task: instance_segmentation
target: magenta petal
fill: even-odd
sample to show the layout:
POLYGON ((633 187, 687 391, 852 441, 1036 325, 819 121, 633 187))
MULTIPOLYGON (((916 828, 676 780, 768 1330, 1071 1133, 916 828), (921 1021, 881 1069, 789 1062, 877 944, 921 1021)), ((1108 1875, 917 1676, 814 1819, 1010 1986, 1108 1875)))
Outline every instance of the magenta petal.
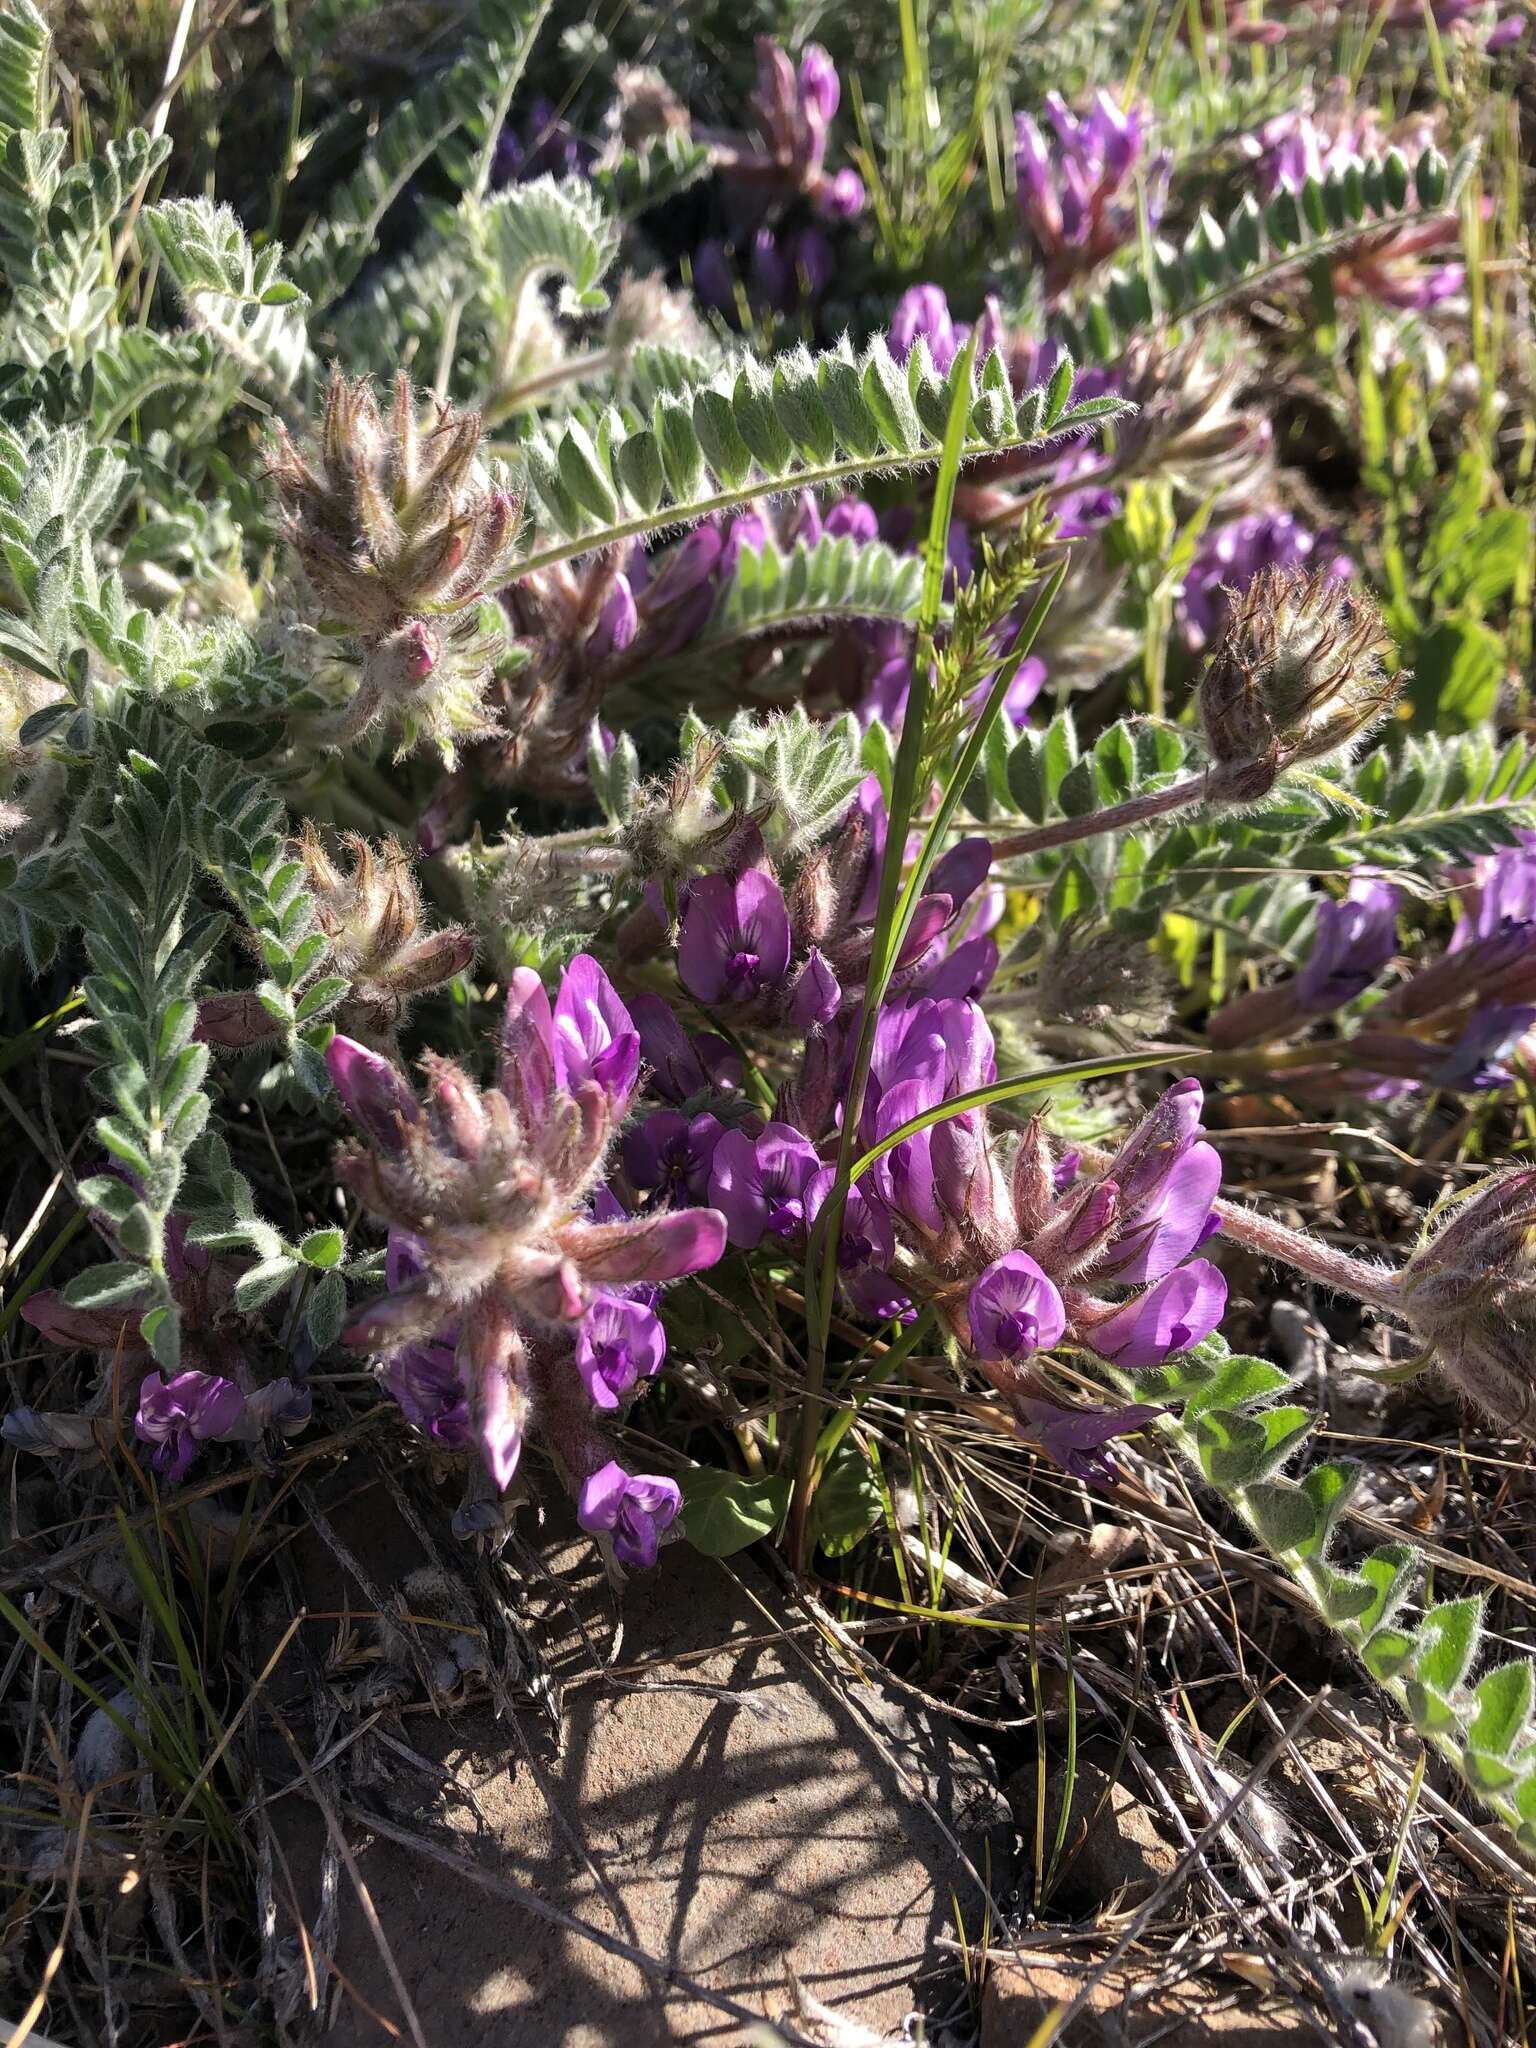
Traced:
POLYGON ((1096 1276, 1129 1285, 1152 1281, 1170 1271, 1199 1244, 1220 1185, 1221 1161, 1213 1147, 1203 1143, 1191 1146, 1168 1177, 1152 1215, 1127 1222, 1109 1253, 1096 1266, 1096 1276))
POLYGON ((618 1115, 627 1110, 639 1080, 640 1039, 629 1012, 600 964, 588 954, 577 954, 566 968, 551 1019, 553 1069, 559 1086, 572 1093, 586 1080, 598 1080, 618 1115))
POLYGON ((1144 1369, 1161 1365, 1166 1358, 1199 1343, 1218 1326, 1226 1305, 1227 1287, 1221 1272, 1209 1261, 1195 1260, 1170 1272, 1143 1295, 1138 1296, 1088 1334, 1094 1349, 1127 1370, 1144 1369))
POLYGON ((334 1085, 355 1124, 380 1146, 394 1152, 401 1148, 403 1124, 418 1120, 420 1107, 406 1077, 387 1059, 339 1033, 331 1039, 325 1057, 334 1085))
POLYGON ((548 996, 538 975, 531 968, 519 967, 510 976, 501 1033, 501 1047, 497 1086, 517 1110, 526 1129, 542 1124, 556 1086, 553 1021, 548 996))

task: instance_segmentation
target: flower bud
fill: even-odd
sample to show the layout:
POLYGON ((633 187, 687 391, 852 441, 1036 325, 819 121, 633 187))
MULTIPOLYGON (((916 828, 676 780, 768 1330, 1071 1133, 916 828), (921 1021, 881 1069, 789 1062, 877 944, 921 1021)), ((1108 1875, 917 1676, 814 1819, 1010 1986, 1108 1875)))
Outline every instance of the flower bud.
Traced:
POLYGON ((1320 759, 1351 746, 1388 708, 1402 688, 1402 677, 1388 677, 1381 663, 1390 643, 1376 608, 1356 589, 1333 579, 1325 570, 1310 575, 1265 568, 1236 603, 1232 619, 1210 662, 1200 689, 1201 714, 1211 760, 1211 795, 1233 802, 1251 801, 1268 793, 1281 773, 1295 764, 1320 759))
POLYGON ((1536 1438, 1536 1190, 1536 1167, 1519 1167, 1487 1179, 1458 1205, 1451 1221, 1419 1248, 1404 1269, 1401 1282, 1401 1312, 1457 1389, 1499 1425, 1536 1438))

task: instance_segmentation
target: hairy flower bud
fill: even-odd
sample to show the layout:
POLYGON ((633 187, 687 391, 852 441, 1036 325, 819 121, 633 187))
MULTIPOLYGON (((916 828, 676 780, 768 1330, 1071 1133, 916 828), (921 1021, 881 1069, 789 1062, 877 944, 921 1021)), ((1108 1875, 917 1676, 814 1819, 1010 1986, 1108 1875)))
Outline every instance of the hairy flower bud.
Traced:
POLYGON ((280 503, 284 532, 325 613, 363 643, 362 675, 347 709, 316 727, 325 739, 352 739, 380 714, 446 736, 483 727, 476 704, 495 650, 479 606, 514 543, 522 509, 501 475, 479 459, 480 420, 439 406, 435 421, 420 422, 408 378, 399 377, 387 424, 368 379, 349 379, 338 370, 331 379, 316 445, 304 453, 279 426, 277 455, 269 471, 280 503))
POLYGON ((1259 572, 1235 606, 1231 623, 1212 656, 1200 689, 1201 714, 1211 761, 1210 785, 1213 796, 1240 803, 1265 796, 1285 769, 1347 749, 1386 711, 1402 688, 1403 677, 1388 677, 1382 664, 1390 643, 1378 611, 1360 592, 1323 572, 1301 575, 1270 569, 1259 572))
POLYGON ((1485 1180, 1460 1203, 1449 1222, 1422 1245, 1403 1269, 1400 1310, 1459 1392, 1501 1425, 1536 1438, 1536 1183, 1536 1167, 1518 1167, 1485 1180))
POLYGON ((405 849, 392 841, 376 848, 358 834, 347 833, 342 842, 351 860, 350 872, 334 863, 312 825, 307 825, 298 847, 316 903, 319 923, 331 941, 330 968, 352 982, 342 1021, 377 1030, 392 1028, 411 997, 449 980, 470 964, 476 950, 473 935, 461 927, 423 931, 421 896, 405 849))

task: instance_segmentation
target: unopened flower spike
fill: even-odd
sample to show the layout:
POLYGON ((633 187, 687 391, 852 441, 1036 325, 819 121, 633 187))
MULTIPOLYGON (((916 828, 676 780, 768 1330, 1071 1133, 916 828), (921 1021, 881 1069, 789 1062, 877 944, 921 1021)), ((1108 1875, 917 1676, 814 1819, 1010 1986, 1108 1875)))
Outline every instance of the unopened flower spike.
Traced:
MULTIPOLYGON (((509 1484, 526 1434, 541 1427, 534 1365, 551 1344, 567 1348, 603 1291, 663 1283, 713 1263, 725 1249, 726 1219, 709 1208, 673 1208, 603 1222, 592 1219, 593 1202, 607 1182, 614 1137, 633 1100, 640 1063, 639 1034, 602 968, 587 955, 568 966, 554 1006, 532 970, 515 970, 508 993, 497 1083, 484 1089, 451 1062, 428 1056, 420 1094, 395 1067, 338 1035, 326 1055, 340 1095, 371 1143, 343 1149, 337 1171, 376 1217, 411 1240, 417 1271, 397 1275, 392 1291, 355 1319, 347 1335, 354 1347, 386 1357, 437 1342, 451 1323, 472 1426, 497 1485, 509 1484)), ((601 1324, 587 1325, 587 1363, 593 1395, 641 1374, 655 1336, 630 1328, 621 1360, 601 1324)))
POLYGON ((1200 711, 1210 758, 1209 789, 1215 799, 1240 803, 1265 797, 1288 768, 1348 751, 1392 705, 1404 685, 1403 675, 1389 675, 1384 665, 1391 643, 1378 611, 1362 593, 1323 574, 1301 575, 1262 570, 1239 601, 1208 666, 1200 688, 1200 711))
POLYGON ((331 378, 316 444, 303 452, 281 426, 271 470, 286 538, 317 600, 324 623, 351 636, 359 663, 351 692, 340 708, 310 719, 313 738, 342 745, 380 721, 411 736, 428 735, 444 747, 487 730, 480 694, 505 640, 484 602, 516 540, 523 509, 506 476, 480 456, 481 420, 443 407, 423 422, 408 378, 399 376, 387 419, 367 378, 349 379, 338 369, 331 378))

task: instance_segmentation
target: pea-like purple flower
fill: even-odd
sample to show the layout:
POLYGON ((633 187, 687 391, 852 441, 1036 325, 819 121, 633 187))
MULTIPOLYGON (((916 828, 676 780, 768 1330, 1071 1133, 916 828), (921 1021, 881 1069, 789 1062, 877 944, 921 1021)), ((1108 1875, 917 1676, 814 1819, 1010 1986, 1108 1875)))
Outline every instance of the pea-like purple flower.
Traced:
POLYGON ((567 966, 552 1013, 551 1046, 556 1084, 571 1094, 586 1080, 597 1081, 608 1097, 616 1118, 624 1116, 638 1086, 641 1042, 630 1015, 599 963, 588 954, 577 954, 567 966))
POLYGON ((888 345, 893 358, 904 362, 919 339, 926 341, 935 369, 946 375, 969 335, 970 327, 953 321, 946 294, 941 286, 921 283, 911 287, 900 296, 892 312, 888 332, 888 345))
POLYGON ((788 970, 791 948, 790 919, 777 879, 757 869, 748 869, 733 881, 724 875, 707 875, 692 885, 680 927, 677 951, 679 973, 685 987, 700 1002, 745 1005, 780 987, 788 970))
POLYGON ((1022 1252, 1012 1252, 988 1265, 971 1287, 968 1304, 972 1351, 981 1359, 1014 1364, 1037 1350, 1048 1350, 1061 1340, 1066 1326, 1065 1308, 1055 1284, 1033 1258, 1022 1252))
POLYGON ((658 1205, 707 1200, 712 1162, 725 1126, 707 1110, 690 1118, 675 1110, 660 1110, 646 1118, 625 1135, 621 1149, 626 1174, 635 1188, 652 1196, 658 1205))
POLYGON ((452 1345, 434 1342, 408 1347, 389 1361, 385 1384, 409 1423, 430 1437, 445 1451, 460 1451, 468 1446, 471 1434, 470 1408, 452 1345))
POLYGON ((1088 1333, 1093 1349, 1129 1371, 1161 1365, 1168 1357, 1196 1345, 1217 1328, 1226 1305, 1226 1283, 1220 1271, 1207 1260, 1199 1259, 1180 1265, 1088 1333))
POLYGON ((1028 231, 1043 262, 1048 292, 1059 293, 1077 277, 1095 268, 1137 234, 1136 173, 1142 167, 1149 220, 1155 225, 1161 214, 1170 165, 1165 154, 1144 165, 1146 142, 1144 119, 1136 108, 1121 108, 1108 92, 1098 91, 1085 114, 1076 115, 1054 90, 1045 98, 1046 129, 1025 113, 1016 120, 1016 162, 1020 208, 1028 231))
POLYGON ((791 1125, 770 1121, 755 1139, 740 1130, 727 1131, 716 1146, 710 1174, 710 1204, 725 1216, 729 1242, 745 1250, 757 1246, 766 1235, 786 1240, 799 1234, 806 1222, 806 1190, 822 1165, 813 1145, 791 1125))
POLYGON ((1168 1090, 1112 1160, 1101 1184, 1117 1189, 1111 1236, 1089 1269, 1094 1280, 1133 1286, 1162 1278, 1202 1243, 1214 1227, 1212 1205, 1220 1188, 1221 1160, 1212 1146, 1201 1142, 1203 1093, 1198 1081, 1190 1077, 1168 1090))
POLYGON ((1067 1410, 1037 1399, 1022 1396, 1014 1401, 1022 1436, 1070 1476, 1100 1488, 1114 1487, 1120 1475, 1112 1455, 1105 1447, 1115 1438, 1133 1433, 1165 1412, 1158 1407, 1132 1403, 1116 1410, 1094 1409, 1067 1410))
POLYGON ((1302 1008, 1310 1015, 1325 1015, 1359 997, 1392 958, 1397 946, 1396 919, 1399 901, 1397 890, 1367 878, 1352 883, 1344 900, 1327 900, 1318 907, 1311 950, 1296 978, 1296 995, 1302 1008))
POLYGON ((648 1569, 656 1564, 661 1534, 674 1522, 681 1508, 681 1492, 674 1480, 661 1476, 628 1474, 616 1461, 609 1461, 583 1481, 578 1501, 578 1522, 588 1532, 610 1532, 617 1560, 634 1568, 648 1569))
POLYGON ((616 1411, 621 1400, 641 1379, 656 1375, 666 1357, 666 1337, 660 1320, 651 1308, 635 1300, 612 1294, 598 1296, 577 1328, 575 1357, 578 1371, 596 1408, 616 1411))
POLYGON ((240 1388, 230 1379, 193 1369, 185 1371, 166 1381, 158 1372, 149 1374, 141 1383, 134 1429, 141 1440, 157 1446, 150 1461, 154 1469, 176 1482, 186 1475, 204 1442, 222 1436, 239 1424, 246 1403, 240 1388))

